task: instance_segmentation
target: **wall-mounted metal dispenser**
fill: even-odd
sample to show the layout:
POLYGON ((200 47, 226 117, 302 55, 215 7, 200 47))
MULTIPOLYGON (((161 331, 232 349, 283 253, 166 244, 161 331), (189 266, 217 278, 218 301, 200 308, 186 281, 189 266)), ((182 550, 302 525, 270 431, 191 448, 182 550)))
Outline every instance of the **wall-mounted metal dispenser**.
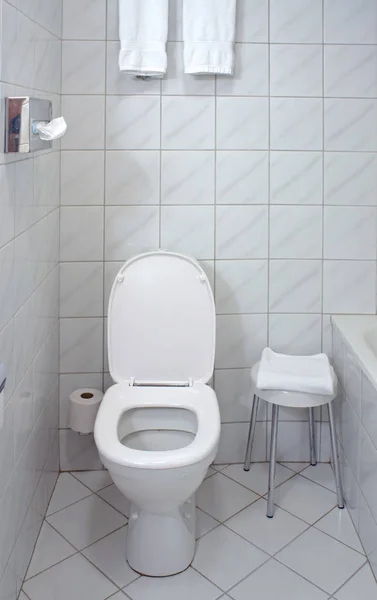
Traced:
POLYGON ((66 123, 62 117, 61 118, 52 120, 52 103, 47 100, 28 97, 10 97, 5 99, 5 153, 27 153, 50 148, 52 144, 52 140, 60 138, 66 133, 67 127, 66 123))

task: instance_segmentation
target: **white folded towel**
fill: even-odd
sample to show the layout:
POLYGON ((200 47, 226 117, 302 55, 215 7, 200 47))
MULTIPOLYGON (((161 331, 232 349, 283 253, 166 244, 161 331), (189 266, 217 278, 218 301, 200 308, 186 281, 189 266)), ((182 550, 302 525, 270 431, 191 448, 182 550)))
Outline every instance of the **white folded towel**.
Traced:
POLYGON ((185 73, 192 74, 215 74, 232 75, 234 67, 234 52, 236 9, 236 0, 184 0, 183 15, 184 59, 185 73))
POLYGON ((269 348, 265 348, 263 351, 257 378, 257 388, 267 390, 280 390, 309 393, 324 395, 332 395, 334 392, 334 386, 331 368, 327 354, 321 354, 309 356, 296 356, 280 354, 274 352, 269 348))
POLYGON ((119 58, 119 69, 135 77, 148 77, 161 78, 165 74, 167 67, 166 45, 168 32, 168 0, 119 0, 119 31, 121 46, 119 58))

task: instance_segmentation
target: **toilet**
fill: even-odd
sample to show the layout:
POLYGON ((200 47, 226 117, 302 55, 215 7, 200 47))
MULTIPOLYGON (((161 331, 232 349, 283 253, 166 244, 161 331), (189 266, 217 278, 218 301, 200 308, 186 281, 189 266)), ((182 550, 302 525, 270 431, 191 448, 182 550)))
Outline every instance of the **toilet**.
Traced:
POLYGON ((220 416, 216 394, 208 384, 213 374, 215 350, 215 308, 213 294, 206 274, 194 259, 168 251, 159 251, 140 255, 128 261, 119 272, 113 285, 109 302, 108 325, 109 371, 115 383, 106 393, 97 416, 94 435, 101 460, 118 488, 130 502, 128 529, 126 539, 126 558, 130 566, 140 574, 151 576, 169 576, 185 570, 191 563, 195 554, 196 524, 195 494, 216 454, 220 435, 220 416))

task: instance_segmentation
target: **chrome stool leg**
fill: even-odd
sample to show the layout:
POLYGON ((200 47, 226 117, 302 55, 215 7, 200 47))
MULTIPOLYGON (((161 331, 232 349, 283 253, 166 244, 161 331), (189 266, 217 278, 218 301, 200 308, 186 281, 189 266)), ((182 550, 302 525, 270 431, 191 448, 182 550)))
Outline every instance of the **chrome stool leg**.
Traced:
POLYGON ((258 396, 254 395, 251 414, 250 424, 248 437, 247 446, 245 457, 244 468, 245 471, 249 471, 250 469, 252 450, 254 439, 257 418, 257 414, 260 400, 258 396))
POLYGON ((274 501, 275 479, 276 465, 277 445, 278 429, 279 409, 279 405, 273 404, 272 409, 272 420, 271 435, 270 454, 269 477, 269 487, 268 496, 267 517, 271 519, 274 515, 274 501))
POLYGON ((314 415, 314 408, 309 408, 309 428, 310 450, 310 461, 312 466, 317 466, 316 449, 315 426, 314 415))
POLYGON ((333 459, 333 464, 335 476, 337 495, 338 507, 342 509, 344 506, 344 499, 343 495, 341 477, 339 459, 337 440, 336 433, 335 422, 332 403, 331 401, 328 405, 329 415, 330 432, 332 453, 333 459))

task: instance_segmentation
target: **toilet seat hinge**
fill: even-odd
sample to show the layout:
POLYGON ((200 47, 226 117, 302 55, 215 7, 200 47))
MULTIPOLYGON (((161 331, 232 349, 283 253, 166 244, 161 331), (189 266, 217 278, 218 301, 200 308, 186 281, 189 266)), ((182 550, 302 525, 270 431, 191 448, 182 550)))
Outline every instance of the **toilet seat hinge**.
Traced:
POLYGON ((174 381, 165 382, 161 381, 136 381, 135 377, 131 377, 128 382, 131 387, 191 387, 195 384, 192 378, 185 382, 183 381, 172 382, 174 381))

